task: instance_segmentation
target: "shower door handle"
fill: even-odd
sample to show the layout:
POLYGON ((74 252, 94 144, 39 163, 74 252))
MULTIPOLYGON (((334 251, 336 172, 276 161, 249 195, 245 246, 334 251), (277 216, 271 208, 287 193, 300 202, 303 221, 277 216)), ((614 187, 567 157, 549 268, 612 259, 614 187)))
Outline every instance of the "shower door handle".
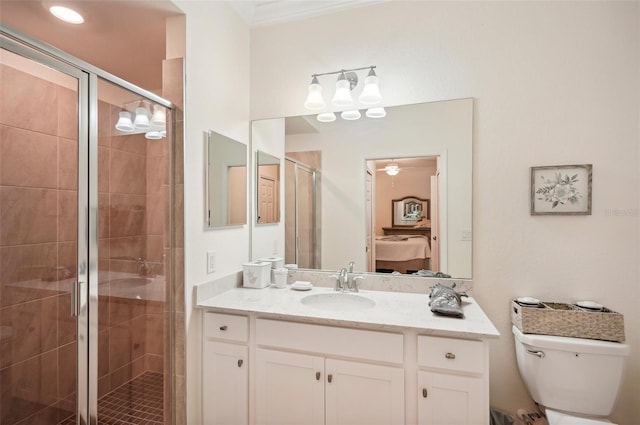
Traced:
POLYGON ((76 280, 71 281, 71 297, 70 304, 71 312, 70 312, 72 316, 77 317, 79 314, 79 294, 81 291, 81 287, 83 283, 76 280))

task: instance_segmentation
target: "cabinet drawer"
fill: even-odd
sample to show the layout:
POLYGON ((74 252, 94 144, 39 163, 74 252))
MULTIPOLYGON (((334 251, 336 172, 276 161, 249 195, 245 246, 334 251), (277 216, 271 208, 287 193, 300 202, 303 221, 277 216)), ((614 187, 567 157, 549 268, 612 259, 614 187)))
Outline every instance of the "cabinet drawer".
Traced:
POLYGON ((484 370, 485 360, 485 346, 483 342, 479 341, 437 337, 422 336, 418 336, 418 365, 426 367, 444 369, 454 371, 478 374, 482 374, 484 370))
POLYGON ((213 338, 233 341, 244 342, 248 342, 248 317, 216 313, 206 312, 204 314, 203 334, 205 338, 213 338))

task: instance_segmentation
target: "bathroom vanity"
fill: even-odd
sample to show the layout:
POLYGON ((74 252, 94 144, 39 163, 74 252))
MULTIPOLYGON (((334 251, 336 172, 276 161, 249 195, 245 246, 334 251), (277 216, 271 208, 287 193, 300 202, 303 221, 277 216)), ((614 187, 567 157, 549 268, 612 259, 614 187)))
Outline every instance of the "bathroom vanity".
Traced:
POLYGON ((336 293, 332 288, 316 287, 309 291, 295 291, 288 287, 284 289, 267 288, 262 290, 235 288, 198 302, 203 310, 202 404, 203 424, 432 424, 489 424, 489 340, 500 335, 473 298, 463 299, 464 320, 434 315, 428 308, 428 294, 363 290, 359 293, 336 293))

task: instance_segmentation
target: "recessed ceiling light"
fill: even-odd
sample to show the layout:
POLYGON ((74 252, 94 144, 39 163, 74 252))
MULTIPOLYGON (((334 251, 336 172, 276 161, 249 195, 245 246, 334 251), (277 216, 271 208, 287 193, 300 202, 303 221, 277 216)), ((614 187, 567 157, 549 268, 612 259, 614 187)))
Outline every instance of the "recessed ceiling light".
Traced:
POLYGON ((69 23, 74 24, 81 24, 84 22, 84 18, 77 12, 69 8, 62 6, 52 6, 49 10, 57 18, 69 23))

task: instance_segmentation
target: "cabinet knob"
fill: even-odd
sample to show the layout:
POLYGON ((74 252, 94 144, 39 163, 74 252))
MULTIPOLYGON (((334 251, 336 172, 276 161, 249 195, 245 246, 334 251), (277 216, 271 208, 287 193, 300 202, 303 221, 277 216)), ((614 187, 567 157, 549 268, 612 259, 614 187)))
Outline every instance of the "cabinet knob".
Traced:
POLYGON ((332 374, 328 374, 328 382, 331 383, 333 378, 332 374))
POLYGON ((218 328, 222 331, 226 331, 228 329, 227 325, 223 325, 218 328))
POLYGON ((237 362, 238 367, 242 367, 243 363, 243 360, 241 359, 240 358, 237 362))
POLYGON ((422 394, 423 398, 427 398, 428 394, 428 392, 426 388, 423 388, 422 390, 422 394))
POLYGON ((445 354, 445 358, 448 359, 454 359, 456 358, 455 354, 451 353, 452 352, 448 352, 445 354))
POLYGON ((318 380, 319 381, 321 376, 321 372, 317 371, 319 372, 316 372, 316 380, 318 380))

